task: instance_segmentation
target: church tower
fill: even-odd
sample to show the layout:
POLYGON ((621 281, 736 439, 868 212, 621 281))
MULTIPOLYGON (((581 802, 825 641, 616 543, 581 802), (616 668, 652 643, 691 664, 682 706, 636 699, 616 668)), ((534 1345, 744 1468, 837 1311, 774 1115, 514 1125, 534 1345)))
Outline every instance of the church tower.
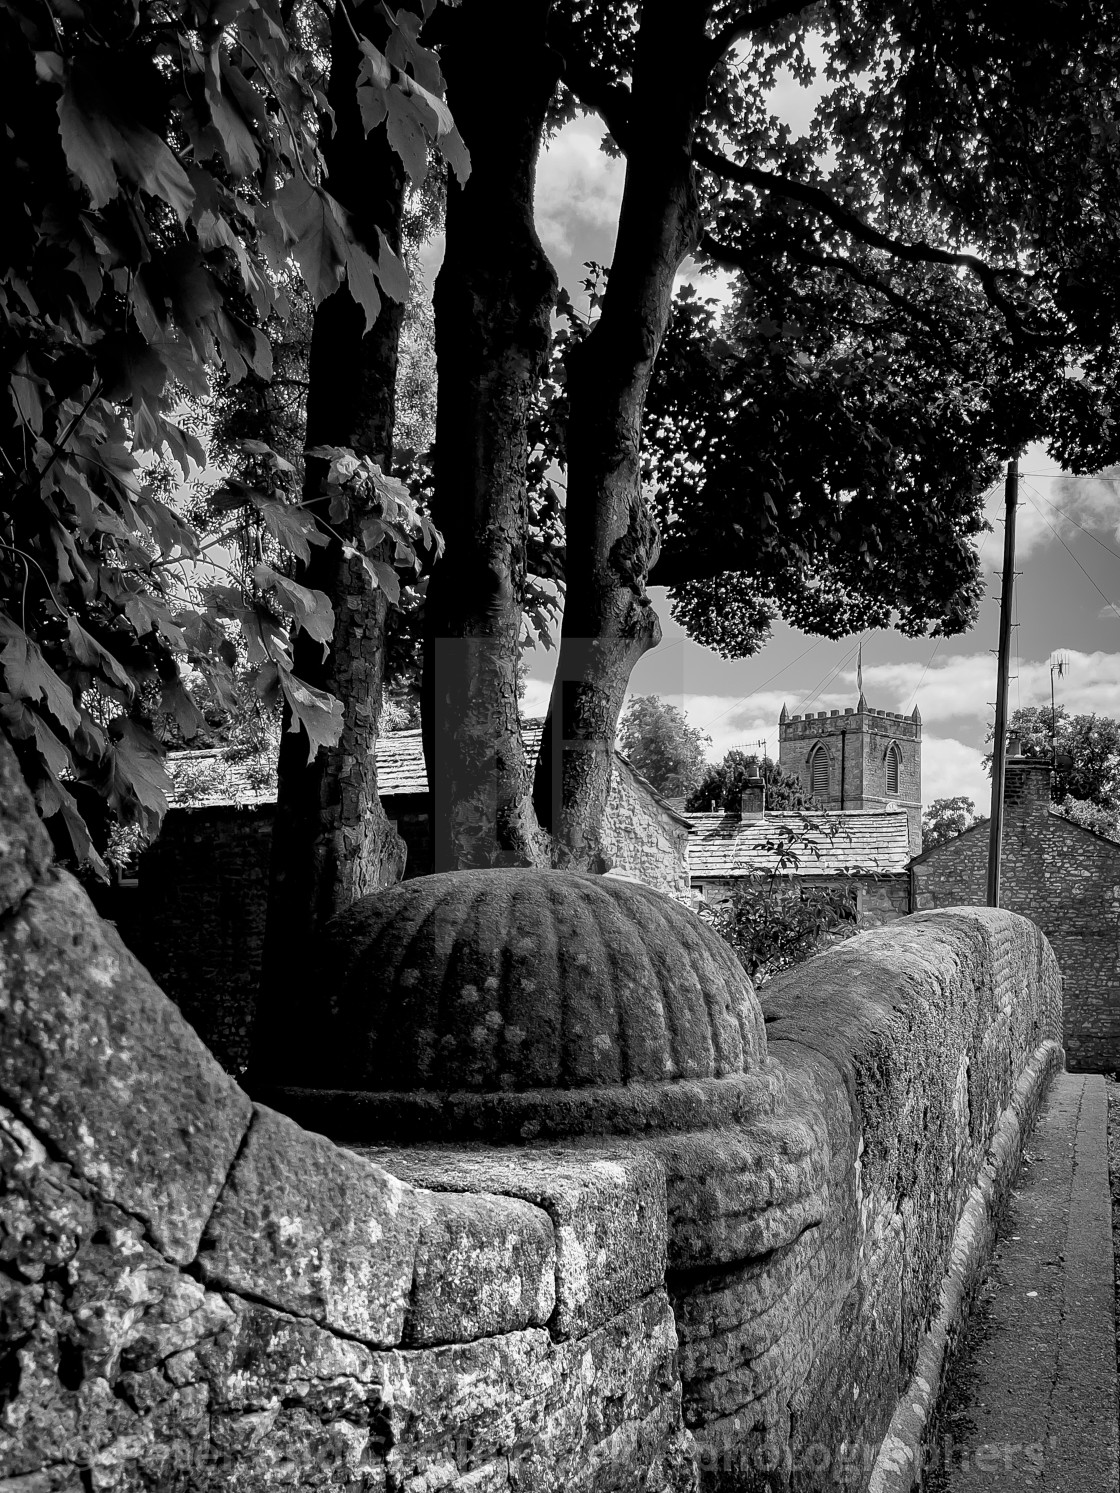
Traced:
POLYGON ((917 705, 909 717, 869 707, 861 690, 856 707, 790 716, 784 704, 779 720, 779 764, 786 773, 800 777, 803 788, 830 810, 898 809, 907 812, 911 855, 921 852, 921 718, 917 705))

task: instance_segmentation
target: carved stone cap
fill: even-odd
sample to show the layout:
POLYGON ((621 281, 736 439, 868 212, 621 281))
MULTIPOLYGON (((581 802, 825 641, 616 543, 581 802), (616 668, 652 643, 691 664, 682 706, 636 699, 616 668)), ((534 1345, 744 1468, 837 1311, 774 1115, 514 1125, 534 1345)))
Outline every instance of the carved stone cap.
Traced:
MULTIPOLYGON (((415 879, 356 903, 332 923, 306 1056, 289 1071, 289 1081, 307 1097, 309 1089, 366 1096, 358 1107, 373 1121, 373 1110, 438 1112, 448 1120, 478 1112, 478 1131, 491 1129, 502 1109, 521 1113, 517 1128, 556 1108, 544 1131, 659 1129, 662 1108, 666 1124, 700 1122, 713 1101, 697 1101, 700 1091, 767 1066, 764 1022, 751 983, 731 950, 689 910, 660 893, 632 883, 565 872, 521 869, 464 871, 415 879), (678 1090, 656 1101, 647 1088, 678 1090)), ((729 1107, 754 1109, 757 1099, 727 1095, 729 1107)))

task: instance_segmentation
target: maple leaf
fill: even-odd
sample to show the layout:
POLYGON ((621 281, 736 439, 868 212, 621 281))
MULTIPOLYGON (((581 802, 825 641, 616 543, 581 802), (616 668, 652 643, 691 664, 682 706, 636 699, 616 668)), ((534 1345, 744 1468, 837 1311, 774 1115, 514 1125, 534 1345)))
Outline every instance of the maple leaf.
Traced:
POLYGON ((327 692, 316 689, 294 675, 290 669, 282 665, 277 665, 280 685, 291 709, 292 721, 289 730, 294 733, 302 727, 309 737, 309 760, 313 760, 321 746, 334 746, 340 738, 344 724, 344 714, 341 702, 327 692))
POLYGON ((3 642, 0 657, 9 691, 17 697, 34 701, 44 701, 59 723, 71 734, 79 727, 80 719, 71 692, 47 662, 38 646, 9 618, 0 611, 0 638, 3 642))
POLYGON ((23 702, 11 695, 0 694, 0 722, 12 737, 19 740, 33 740, 46 771, 57 777, 66 772, 72 772, 74 764, 70 751, 54 734, 43 719, 23 702))
POLYGON ((338 220, 329 206, 326 194, 300 176, 292 176, 272 201, 288 232, 292 251, 316 306, 338 288, 345 267, 347 244, 338 220))
POLYGON ((407 269, 403 261, 393 249, 382 230, 378 227, 379 251, 377 263, 377 275, 384 292, 399 303, 407 302, 409 291, 409 278, 407 269))
POLYGON ((57 105, 61 138, 68 165, 89 190, 94 210, 103 208, 119 194, 121 180, 131 181, 152 195, 161 198, 173 208, 182 223, 186 221, 194 200, 194 191, 186 172, 164 140, 145 127, 116 117, 86 68, 80 77, 73 70, 57 105), (78 97, 75 84, 81 83, 82 102, 78 97))
POLYGON ((263 589, 274 589, 278 594, 284 609, 293 615, 297 625, 317 641, 327 643, 334 633, 335 614, 329 599, 323 591, 306 588, 262 563, 254 569, 254 578, 263 589))
POLYGON ((100 674, 124 693, 128 699, 135 694, 135 684, 114 656, 82 627, 75 616, 68 617, 68 633, 71 649, 74 656, 80 664, 100 674))
POLYGON ((421 112, 423 105, 395 86, 387 92, 388 117, 387 130, 389 142, 400 157, 414 186, 422 185, 427 175, 428 163, 428 132, 425 126, 427 122, 421 112))
POLYGON ((133 817, 128 811, 138 806, 149 813, 158 824, 166 811, 173 785, 160 760, 158 744, 151 735, 128 717, 120 716, 110 723, 109 731, 110 739, 108 799, 111 805, 126 818, 133 817))
POLYGON ((365 314, 365 331, 371 330, 379 314, 381 303, 375 276, 379 276, 379 268, 368 253, 359 245, 350 243, 346 251, 346 268, 347 284, 354 299, 362 308, 365 314))
POLYGON ((398 606, 400 599, 400 580, 393 567, 384 562, 373 558, 351 545, 343 545, 343 551, 347 558, 359 560, 374 588, 383 590, 390 603, 398 606))
POLYGON ((108 867, 93 845, 88 829, 73 798, 62 782, 49 771, 46 776, 35 788, 35 798, 42 818, 47 819, 61 812, 78 863, 90 865, 102 881, 109 881, 108 867))
POLYGON ((327 545, 330 539, 319 527, 314 518, 300 506, 272 500, 260 502, 258 506, 265 524, 271 534, 288 551, 306 563, 310 557, 310 545, 327 545))

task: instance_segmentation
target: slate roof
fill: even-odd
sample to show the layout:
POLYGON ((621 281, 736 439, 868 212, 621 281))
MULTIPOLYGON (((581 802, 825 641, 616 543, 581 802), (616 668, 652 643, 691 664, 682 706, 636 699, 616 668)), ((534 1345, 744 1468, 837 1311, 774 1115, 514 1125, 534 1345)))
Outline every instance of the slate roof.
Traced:
POLYGON ((884 874, 906 871, 910 860, 908 816, 904 812, 888 810, 848 810, 817 814, 769 814, 763 819, 741 820, 738 815, 713 813, 687 815, 694 831, 687 842, 691 880, 734 878, 756 872, 773 872, 778 866, 780 848, 789 842, 790 831, 798 837, 793 846, 799 863, 786 867, 790 874, 806 876, 839 876, 853 874, 884 874))
POLYGON ((414 728, 395 732, 379 737, 377 743, 378 796, 405 794, 427 794, 428 786, 420 729, 414 728))
MULTIPOLYGON (((230 760, 221 748, 201 751, 170 753, 164 764, 176 790, 169 795, 171 805, 186 807, 250 806, 275 802, 276 794, 274 763, 267 784, 261 783, 262 760, 230 760)), ((427 794, 428 788, 420 728, 388 733, 377 740, 378 791, 381 798, 409 794, 427 794)), ((677 812, 622 755, 616 752, 616 760, 644 789, 671 819, 691 830, 692 817, 677 812)), ((539 751, 544 721, 536 720, 522 723, 523 742, 530 759, 534 761, 539 751)))

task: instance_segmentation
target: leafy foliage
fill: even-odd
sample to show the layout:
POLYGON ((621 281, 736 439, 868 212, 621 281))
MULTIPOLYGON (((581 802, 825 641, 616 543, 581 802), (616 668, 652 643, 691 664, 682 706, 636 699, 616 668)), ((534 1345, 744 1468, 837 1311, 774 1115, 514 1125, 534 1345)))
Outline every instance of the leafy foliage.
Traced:
POLYGON ((709 740, 701 731, 690 725, 681 710, 656 695, 632 697, 625 709, 619 723, 618 746, 634 767, 664 796, 671 797, 688 794, 697 786, 704 768, 704 744, 709 740))
POLYGON ((802 810, 817 807, 817 801, 804 792, 799 777, 785 772, 780 765, 768 757, 748 754, 737 748, 729 750, 720 764, 709 764, 685 803, 688 812, 738 812, 748 779, 761 774, 765 787, 767 808, 778 812, 802 810))
MULTIPOLYGON (((165 809, 167 786, 151 722, 153 693, 187 739, 202 720, 180 672, 187 661, 219 699, 231 699, 239 628, 255 687, 267 702, 282 693, 314 746, 337 737, 340 706, 293 673, 290 636, 295 628, 325 640, 334 621, 320 594, 296 587, 266 554, 246 576, 220 580, 224 534, 205 552, 197 529, 160 494, 168 463, 182 480, 201 468, 206 456, 187 414, 209 395, 211 375, 269 380, 274 365, 266 328, 289 314, 286 267, 294 255, 313 304, 345 287, 373 321, 383 296, 402 298, 407 274, 382 237, 375 255, 353 239, 344 212, 322 186, 315 34, 298 38, 271 0, 246 0, 235 7, 198 0, 153 4, 3 1, 0 34, 6 62, 2 164, 12 199, 5 219, 0 334, 10 378, 0 425, 0 668, 0 723, 14 740, 44 816, 62 816, 79 857, 100 863, 70 789, 91 788, 123 819, 150 831, 165 809)), ((383 120, 415 175, 420 142, 436 139, 458 172, 468 167, 444 103, 437 61, 416 40, 422 16, 403 9, 391 21, 386 51, 364 39, 363 109, 372 128, 383 120)), ((335 517, 359 507, 371 544, 391 535, 398 563, 411 570, 415 538, 433 542, 405 490, 345 453, 335 453, 331 507, 335 517)), ((291 462, 266 442, 250 448, 266 482, 234 492, 280 555, 305 556, 330 527, 296 501, 291 462)), ((371 561, 387 595, 399 590, 396 569, 371 561)))
MULTIPOLYGON (((983 526, 983 495, 998 471, 1006 418, 983 379, 983 349, 971 358, 967 374, 927 328, 910 329, 898 312, 876 308, 873 294, 833 273, 811 278, 794 270, 786 282, 744 283, 735 308, 720 318, 686 286, 679 296, 649 397, 646 479, 654 491, 663 549, 652 579, 672 587, 673 613, 696 639, 730 657, 756 652, 777 613, 798 627, 831 636, 896 623, 904 632, 959 632, 973 619, 981 592, 974 539, 983 526)), ((958 286, 942 295, 940 331, 969 314, 958 286)))
POLYGON ((933 800, 922 813, 922 851, 929 850, 947 842, 987 816, 978 815, 973 800, 963 795, 933 800))
POLYGON ((751 878, 736 885, 727 901, 701 909, 701 916, 731 945, 753 982, 759 986, 780 971, 801 962, 857 931, 855 887, 847 884, 824 887, 805 886, 791 878, 751 878))
POLYGON ((1056 806, 1059 814, 1076 824, 1097 834, 1116 841, 1120 841, 1120 809, 1115 808, 1109 809, 1091 801, 1078 799, 1068 795, 1058 801, 1056 806))
MULTIPOLYGON (((1058 706, 1054 715, 1049 706, 1029 706, 1013 711, 1008 728, 1010 735, 1019 735, 1022 755, 1038 760, 1049 760, 1051 756, 1051 733, 1056 714, 1057 767, 1052 776, 1051 801, 1058 805, 1068 799, 1094 805, 1107 812, 1120 811, 1120 724, 1110 718, 1093 714, 1070 717, 1064 707, 1058 706)), ((991 752, 983 759, 990 774, 991 752)))

